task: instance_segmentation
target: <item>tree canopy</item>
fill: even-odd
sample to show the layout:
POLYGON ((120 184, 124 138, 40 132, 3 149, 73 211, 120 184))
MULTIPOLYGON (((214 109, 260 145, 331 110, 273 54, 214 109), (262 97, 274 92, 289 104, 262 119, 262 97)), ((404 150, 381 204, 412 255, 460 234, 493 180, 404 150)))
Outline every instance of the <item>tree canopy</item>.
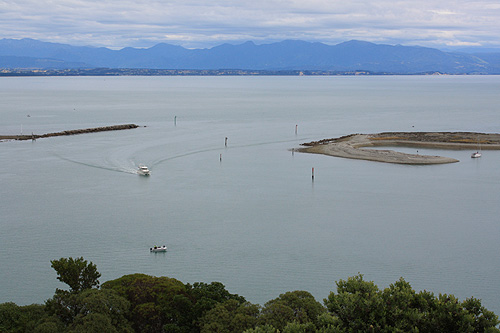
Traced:
POLYGON ((318 316, 326 312, 326 310, 321 303, 317 302, 313 296, 308 291, 295 291, 282 294, 277 298, 267 302, 262 310, 260 318, 260 323, 270 325, 281 331, 286 327, 288 323, 294 322, 300 324, 305 324, 310 323, 318 325, 318 316))
POLYGON ((495 326, 499 324, 498 316, 484 308, 479 300, 471 298, 461 302, 452 295, 440 294, 436 297, 433 293, 427 291, 415 292, 407 281, 401 278, 384 290, 380 290, 373 282, 364 280, 362 274, 337 282, 337 293, 332 292, 324 301, 328 310, 335 318, 335 326, 343 332, 355 331, 396 332, 500 332, 495 326))
POLYGON ((74 259, 70 257, 71 258, 61 258, 58 260, 51 260, 51 266, 57 273, 57 279, 65 283, 70 287, 70 291, 76 293, 88 289, 99 287, 99 279, 101 275, 97 270, 97 266, 92 263, 89 263, 82 257, 74 259))
POLYGON ((384 332, 500 332, 498 316, 484 307, 479 299, 471 298, 461 301, 451 295, 441 294, 437 296, 424 290, 417 293, 402 277, 385 289, 380 289, 371 281, 365 281, 361 274, 337 282, 336 292, 331 291, 322 305, 307 291, 296 291, 286 292, 267 302, 263 307, 246 301, 244 297, 229 292, 221 282, 185 284, 173 278, 133 274, 106 282, 99 288, 99 273, 95 265, 81 258, 63 258, 51 261, 59 280, 69 285, 70 291, 56 289, 54 296, 41 305, 19 306, 11 302, 0 304, 0 332, 115 332, 224 333, 293 333, 384 332))

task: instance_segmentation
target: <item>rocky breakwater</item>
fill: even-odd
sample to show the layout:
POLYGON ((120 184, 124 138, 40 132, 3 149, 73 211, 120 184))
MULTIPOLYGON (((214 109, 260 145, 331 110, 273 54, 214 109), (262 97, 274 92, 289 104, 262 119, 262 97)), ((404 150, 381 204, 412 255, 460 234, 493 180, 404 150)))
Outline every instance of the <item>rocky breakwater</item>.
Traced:
POLYGON ((302 144, 303 148, 296 149, 296 151, 308 153, 325 154, 325 155, 390 163, 407 164, 438 164, 459 162, 458 160, 446 157, 415 154, 408 154, 391 150, 371 149, 362 149, 362 147, 376 147, 387 146, 391 147, 398 146, 430 148, 439 149, 464 149, 477 150, 479 146, 483 150, 491 149, 500 150, 500 134, 494 134, 467 132, 387 132, 375 134, 353 134, 337 138, 320 140, 302 144))
POLYGON ((138 125, 134 124, 124 124, 122 125, 117 125, 101 127, 71 130, 68 130, 60 132, 49 133, 40 135, 36 134, 26 135, 0 135, 0 140, 35 140, 41 138, 46 138, 50 137, 63 136, 83 134, 99 132, 132 129, 139 127, 138 125))

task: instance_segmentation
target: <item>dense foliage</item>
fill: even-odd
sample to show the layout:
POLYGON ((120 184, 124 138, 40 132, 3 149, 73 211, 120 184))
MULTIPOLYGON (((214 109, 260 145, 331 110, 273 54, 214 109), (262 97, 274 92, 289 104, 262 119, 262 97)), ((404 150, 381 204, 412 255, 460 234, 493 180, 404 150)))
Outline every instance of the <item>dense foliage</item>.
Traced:
POLYGON ((69 291, 56 289, 54 296, 41 305, 19 306, 13 303, 0 303, 0 332, 171 332, 176 333, 243 332, 247 333, 344 332, 500 332, 497 326, 500 322, 495 314, 482 306, 480 300, 471 298, 461 302, 452 295, 435 295, 427 291, 415 292, 403 278, 381 291, 373 282, 363 280, 362 274, 337 282, 336 292, 331 292, 322 305, 307 291, 287 292, 261 306, 247 302, 244 297, 229 293, 220 282, 185 284, 173 278, 133 274, 106 282, 99 288, 99 274, 95 265, 81 258, 62 258, 51 261, 60 281, 69 285, 69 291))

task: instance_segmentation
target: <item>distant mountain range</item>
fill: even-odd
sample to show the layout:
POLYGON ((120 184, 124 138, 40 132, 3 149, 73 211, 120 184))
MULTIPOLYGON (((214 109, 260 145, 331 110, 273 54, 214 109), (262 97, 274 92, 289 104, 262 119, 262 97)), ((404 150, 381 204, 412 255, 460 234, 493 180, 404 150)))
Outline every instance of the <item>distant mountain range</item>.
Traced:
POLYGON ((126 68, 149 69, 171 69, 210 70, 233 69, 269 71, 290 70, 357 71, 368 71, 378 73, 416 74, 437 72, 451 74, 500 74, 500 52, 476 53, 454 52, 445 52, 437 49, 416 46, 386 45, 354 40, 334 45, 293 40, 288 40, 276 43, 257 45, 252 42, 248 42, 238 45, 225 44, 208 49, 188 49, 178 46, 162 43, 146 49, 126 48, 119 50, 44 42, 31 39, 0 39, 0 68, 53 69, 126 68))

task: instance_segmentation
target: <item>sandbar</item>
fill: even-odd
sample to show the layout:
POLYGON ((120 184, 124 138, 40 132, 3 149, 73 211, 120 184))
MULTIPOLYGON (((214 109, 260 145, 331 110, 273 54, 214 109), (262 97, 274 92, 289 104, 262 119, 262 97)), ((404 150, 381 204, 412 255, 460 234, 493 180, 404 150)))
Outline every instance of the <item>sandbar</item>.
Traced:
POLYGON ((494 133, 456 132, 385 132, 374 134, 353 134, 337 138, 327 139, 302 144, 303 148, 293 149, 298 152, 321 154, 332 156, 390 163, 422 165, 452 163, 459 162, 459 160, 447 157, 416 154, 409 154, 391 150, 373 149, 361 149, 364 147, 389 147, 402 146, 420 148, 466 150, 470 149, 471 151, 482 150, 500 150, 500 134, 494 133))

